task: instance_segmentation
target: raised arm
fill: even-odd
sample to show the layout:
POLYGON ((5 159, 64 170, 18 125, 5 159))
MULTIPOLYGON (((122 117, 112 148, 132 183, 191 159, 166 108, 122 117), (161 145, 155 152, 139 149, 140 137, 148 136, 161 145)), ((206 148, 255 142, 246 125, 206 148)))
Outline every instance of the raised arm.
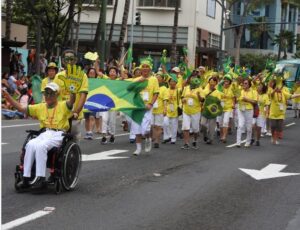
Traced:
POLYGON ((20 112, 25 113, 27 112, 27 107, 23 107, 21 104, 11 97, 11 96, 6 90, 2 89, 2 94, 7 101, 15 108, 20 112))

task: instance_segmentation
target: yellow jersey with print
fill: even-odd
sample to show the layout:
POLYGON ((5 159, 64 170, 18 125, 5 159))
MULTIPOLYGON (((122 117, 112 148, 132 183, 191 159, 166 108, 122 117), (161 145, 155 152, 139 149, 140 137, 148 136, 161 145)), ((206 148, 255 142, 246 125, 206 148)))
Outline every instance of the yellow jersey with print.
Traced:
POLYGON ((240 84, 236 81, 233 81, 231 85, 231 87, 235 97, 238 97, 236 98, 240 97, 242 89, 241 85, 238 85, 240 84))
POLYGON ((266 92, 265 94, 258 94, 258 98, 257 101, 259 108, 259 115, 265 118, 267 116, 266 111, 267 111, 267 107, 270 105, 270 101, 269 96, 266 92))
MULTIPOLYGON (((151 76, 146 79, 146 80, 148 83, 146 87, 140 92, 140 94, 143 100, 145 105, 152 103, 153 95, 155 94, 159 94, 160 89, 159 88, 159 84, 157 78, 153 76, 151 76)), ((127 80, 135 82, 140 80, 142 77, 143 76, 131 79, 125 79, 127 80)))
POLYGON ((284 119, 285 117, 286 110, 287 106, 287 100, 291 98, 291 95, 286 87, 283 87, 281 91, 282 92, 276 92, 270 91, 270 96, 269 94, 270 100, 270 109, 269 118, 272 119, 284 119))
POLYGON ((182 98, 186 102, 182 103, 183 107, 183 112, 188 115, 192 115, 201 112, 201 109, 202 103, 199 101, 198 94, 201 95, 202 91, 203 90, 199 87, 194 89, 191 89, 189 85, 185 87, 184 88, 182 94, 182 98))
POLYGON ((221 100, 221 104, 223 108, 223 112, 229 112, 233 110, 234 104, 234 98, 235 96, 232 89, 231 85, 227 88, 223 87, 223 96, 221 100))
POLYGON ((176 88, 181 90, 182 89, 184 80, 183 81, 183 76, 179 75, 177 75, 177 81, 176 88))
POLYGON ((171 118, 175 118, 178 117, 178 107, 182 107, 180 97, 181 99, 181 90, 176 88, 177 89, 173 89, 169 88, 167 90, 168 95, 167 108, 167 116, 171 118))
MULTIPOLYGON (((81 85, 77 93, 76 94, 76 99, 73 108, 76 109, 79 103, 80 99, 81 93, 83 93, 87 94, 89 89, 88 88, 88 78, 86 74, 84 74, 83 77, 81 85)), ((69 100, 70 96, 69 89, 66 89, 66 85, 64 83, 64 90, 62 96, 64 99, 65 100, 69 100)), ((78 118, 79 120, 83 118, 83 111, 82 109, 78 115, 78 118)), ((55 76, 57 77, 61 75, 64 76, 66 76, 66 71, 63 71, 59 73, 55 76)))
POLYGON ((40 128, 46 128, 57 129, 61 130, 68 131, 69 127, 69 118, 71 118, 72 114, 72 109, 67 107, 67 102, 65 101, 59 101, 56 106, 52 108, 48 108, 47 104, 45 103, 41 103, 33 105, 29 105, 27 108, 28 114, 29 116, 34 117, 39 120, 40 124, 40 128))
POLYGON ((246 91, 243 89, 241 90, 241 94, 239 98, 238 99, 238 105, 239 110, 243 111, 248 110, 252 110, 254 108, 252 103, 243 101, 242 99, 245 97, 245 98, 250 99, 256 101, 257 101, 258 95, 257 96, 257 91, 250 88, 246 91))
POLYGON ((52 82, 56 83, 59 87, 60 91, 59 92, 58 100, 61 101, 61 100, 65 100, 65 98, 63 98, 65 88, 64 83, 64 82, 56 77, 53 80, 47 77, 43 79, 41 83, 41 92, 43 93, 45 90, 45 88, 47 84, 52 82))
MULTIPOLYGON (((293 91, 294 94, 300 94, 300 85, 295 84, 292 91, 293 91)), ((296 97, 298 98, 294 98, 291 100, 295 103, 300 103, 300 97, 296 97)))
POLYGON ((165 105, 166 102, 167 104, 168 96, 168 92, 166 86, 161 86, 159 89, 159 93, 158 97, 156 101, 153 105, 153 109, 152 113, 155 114, 163 114, 165 105))

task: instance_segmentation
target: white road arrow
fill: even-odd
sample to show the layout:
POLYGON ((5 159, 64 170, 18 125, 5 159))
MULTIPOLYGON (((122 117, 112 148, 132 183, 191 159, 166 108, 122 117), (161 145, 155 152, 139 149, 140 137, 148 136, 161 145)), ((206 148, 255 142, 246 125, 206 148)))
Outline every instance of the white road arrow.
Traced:
POLYGON ((239 168, 239 169, 253 178, 257 180, 269 179, 271 178, 284 177, 289 176, 300 175, 300 173, 293 173, 279 172, 284 169, 287 165, 275 164, 269 164, 264 168, 260 170, 247 169, 239 168))
POLYGON ((128 150, 108 150, 110 151, 106 151, 92 154, 88 155, 82 155, 82 161, 92 161, 103 160, 120 159, 125 159, 130 157, 113 157, 110 155, 115 155, 121 153, 128 152, 128 150))

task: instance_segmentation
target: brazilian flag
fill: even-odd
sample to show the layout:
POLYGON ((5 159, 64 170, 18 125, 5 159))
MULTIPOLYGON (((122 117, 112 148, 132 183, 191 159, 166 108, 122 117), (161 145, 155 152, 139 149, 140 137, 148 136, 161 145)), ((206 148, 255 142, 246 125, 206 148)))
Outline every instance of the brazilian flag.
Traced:
POLYGON ((222 114, 223 110, 222 105, 221 107, 221 102, 219 99, 219 98, 208 95, 210 96, 207 96, 204 103, 202 115, 206 118, 209 119, 213 119, 222 114))
POLYGON ((96 112, 107 111, 111 110, 118 111, 122 112, 127 115, 138 124, 141 124, 144 115, 146 110, 143 100, 140 95, 140 91, 144 89, 147 85, 147 81, 141 82, 120 81, 116 80, 97 79, 89 79, 89 91, 86 102, 84 108, 89 111, 96 112))

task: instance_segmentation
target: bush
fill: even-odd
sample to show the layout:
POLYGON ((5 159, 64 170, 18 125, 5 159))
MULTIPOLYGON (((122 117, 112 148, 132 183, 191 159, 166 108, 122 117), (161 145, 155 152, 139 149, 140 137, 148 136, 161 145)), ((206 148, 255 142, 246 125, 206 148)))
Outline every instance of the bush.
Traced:
POLYGON ((256 74, 264 70, 265 68, 266 62, 268 59, 271 60, 275 61, 277 60, 277 56, 273 54, 264 55, 260 54, 253 54, 250 53, 246 54, 241 54, 240 59, 240 65, 242 66, 246 66, 251 68, 252 75, 255 74, 256 74))

